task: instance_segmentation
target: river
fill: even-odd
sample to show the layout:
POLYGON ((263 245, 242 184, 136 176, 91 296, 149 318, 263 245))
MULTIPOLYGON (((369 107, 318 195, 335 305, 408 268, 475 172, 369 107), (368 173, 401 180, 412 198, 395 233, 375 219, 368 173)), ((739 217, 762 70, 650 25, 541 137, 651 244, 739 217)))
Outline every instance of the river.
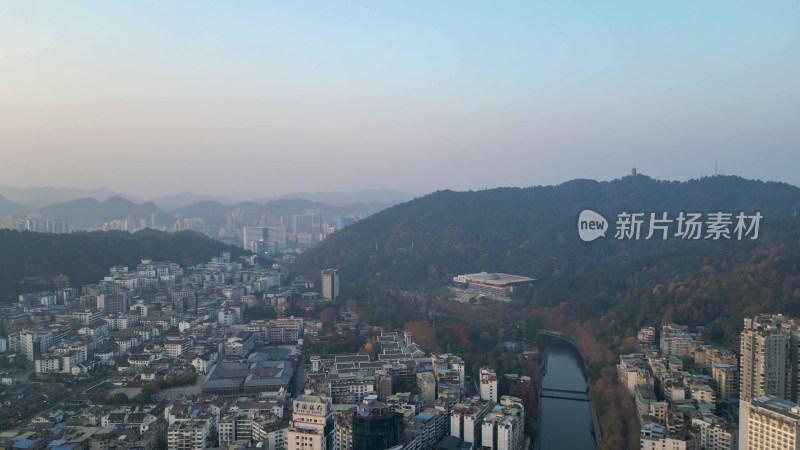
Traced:
MULTIPOLYGON (((596 448, 589 402, 550 398, 540 398, 541 416, 541 425, 540 450, 558 450, 565 449, 590 450, 596 448)), ((546 340, 547 360, 547 368, 542 384, 542 389, 556 389, 576 391, 584 391, 588 388, 583 369, 583 364, 577 351, 569 344, 553 338, 546 340)))

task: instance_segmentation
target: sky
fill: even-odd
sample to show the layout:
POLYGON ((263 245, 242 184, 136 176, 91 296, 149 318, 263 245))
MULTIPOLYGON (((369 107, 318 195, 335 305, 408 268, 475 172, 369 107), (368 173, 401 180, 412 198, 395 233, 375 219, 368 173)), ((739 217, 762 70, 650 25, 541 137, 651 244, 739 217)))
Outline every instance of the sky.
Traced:
POLYGON ((55 2, 12 0, 0 2, 0 185, 101 188, 152 198, 185 191, 245 199, 303 191, 314 192, 388 189, 420 194, 442 189, 459 190, 558 184, 574 178, 616 179, 637 168, 639 172, 659 179, 684 180, 718 173, 800 184, 800 2, 665 1, 661 2, 373 2, 181 2, 55 2))

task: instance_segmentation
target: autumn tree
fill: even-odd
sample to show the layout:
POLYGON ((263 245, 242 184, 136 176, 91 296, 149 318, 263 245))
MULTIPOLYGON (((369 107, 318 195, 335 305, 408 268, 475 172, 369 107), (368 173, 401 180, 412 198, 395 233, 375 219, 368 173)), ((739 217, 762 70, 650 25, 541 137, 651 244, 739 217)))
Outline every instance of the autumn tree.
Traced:
POLYGON ((335 310, 332 308, 325 308, 320 315, 320 321, 325 324, 328 324, 334 322, 335 316, 335 310))
POLYGON ((429 351, 435 350, 437 347, 437 342, 435 330, 428 321, 415 321, 407 323, 406 322, 405 329, 410 332, 412 340, 421 346, 424 350, 429 351))
POLYGON ((457 323, 453 325, 453 335, 455 336, 459 343, 463 345, 468 343, 469 339, 468 332, 466 326, 462 323, 457 323))

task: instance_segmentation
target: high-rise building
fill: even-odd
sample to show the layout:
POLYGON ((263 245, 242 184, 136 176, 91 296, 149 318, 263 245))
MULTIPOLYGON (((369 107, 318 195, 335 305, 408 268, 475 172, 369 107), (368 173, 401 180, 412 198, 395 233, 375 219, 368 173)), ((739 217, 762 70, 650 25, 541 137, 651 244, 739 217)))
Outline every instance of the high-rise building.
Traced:
POLYGON ((295 234, 312 234, 314 221, 314 214, 305 214, 301 215, 292 215, 292 232, 295 234))
POLYGON ((748 449, 793 450, 800 448, 800 406, 787 400, 767 397, 760 397, 748 402, 744 402, 740 406, 739 439, 739 449, 748 449))
POLYGON ((503 396, 499 405, 486 415, 483 420, 481 429, 482 449, 490 450, 515 450, 520 446, 524 438, 523 432, 524 426, 524 408, 520 399, 509 396, 503 396))
POLYGON ((263 248, 272 250, 281 251, 286 249, 286 243, 285 230, 280 227, 248 227, 243 227, 243 248, 247 250, 252 250, 259 248, 258 243, 262 243, 263 248))
POLYGON ((739 387, 738 378, 738 371, 736 367, 730 364, 715 364, 712 368, 712 377, 715 382, 717 397, 722 399, 733 398, 738 398, 739 387))
POLYGON ((480 395, 482 399, 497 402, 498 386, 498 380, 496 374, 488 368, 480 368, 480 395))
POLYGON ((331 401, 324 397, 313 395, 301 395, 293 402, 293 410, 288 435, 288 450, 327 450, 333 448, 334 426, 331 401))
POLYGON ((791 395, 790 374, 790 336, 780 328, 784 316, 771 316, 763 315, 744 319, 744 329, 741 335, 740 397, 742 401, 749 401, 755 398, 767 396, 786 399, 791 395))
POLYGON ((364 400, 364 402, 359 404, 353 418, 352 439, 353 443, 352 450, 389 449, 403 444, 403 416, 394 410, 394 407, 379 402, 373 398, 364 400))
POLYGON ((19 333, 19 340, 20 352, 30 361, 34 361, 40 355, 45 353, 50 347, 59 343, 70 335, 71 331, 71 327, 67 325, 57 325, 53 324, 45 328, 38 328, 34 330, 24 330, 19 333))
POLYGON ((352 423, 356 405, 340 405, 338 410, 334 412, 335 422, 335 438, 337 450, 352 450, 352 429, 353 425, 352 423))
POLYGON ((483 419, 496 404, 493 402, 484 400, 474 396, 473 398, 464 400, 451 408, 450 423, 450 435, 472 444, 475 447, 479 447, 482 441, 481 436, 481 426, 483 419))
POLYGON ((253 242, 268 242, 268 227, 243 227, 243 248, 246 250, 251 250, 253 242))
POLYGON ((97 308, 101 309, 105 315, 125 312, 127 308, 124 296, 119 294, 101 294, 97 296, 97 308))
POLYGON ((323 298, 327 299, 334 300, 338 297, 339 293, 339 277, 337 269, 327 269, 322 271, 322 294, 323 298))
POLYGON ((284 228, 280 227, 276 227, 267 227, 268 231, 268 238, 269 242, 274 242, 276 247, 277 251, 281 251, 286 250, 287 246, 286 241, 286 233, 284 228))
POLYGON ((436 400, 436 382, 434 374, 431 372, 420 372, 416 374, 416 381, 420 399, 424 401, 425 405, 429 407, 433 406, 436 400))

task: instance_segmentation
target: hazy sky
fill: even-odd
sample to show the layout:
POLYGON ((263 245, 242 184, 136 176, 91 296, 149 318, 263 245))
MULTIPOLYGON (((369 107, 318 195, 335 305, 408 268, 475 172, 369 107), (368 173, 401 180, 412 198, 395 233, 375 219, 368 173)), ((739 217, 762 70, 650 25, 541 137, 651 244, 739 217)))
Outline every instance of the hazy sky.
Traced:
POLYGON ((159 196, 186 190, 238 198, 261 197, 295 191, 346 191, 381 188, 421 193, 444 188, 458 189, 555 184, 574 178, 616 179, 634 167, 653 177, 683 180, 713 173, 716 159, 721 173, 800 184, 800 2, 663 1, 657 2, 370 2, 45 2, 23 0, 0 2, 0 185, 102 187, 143 196, 159 196))

